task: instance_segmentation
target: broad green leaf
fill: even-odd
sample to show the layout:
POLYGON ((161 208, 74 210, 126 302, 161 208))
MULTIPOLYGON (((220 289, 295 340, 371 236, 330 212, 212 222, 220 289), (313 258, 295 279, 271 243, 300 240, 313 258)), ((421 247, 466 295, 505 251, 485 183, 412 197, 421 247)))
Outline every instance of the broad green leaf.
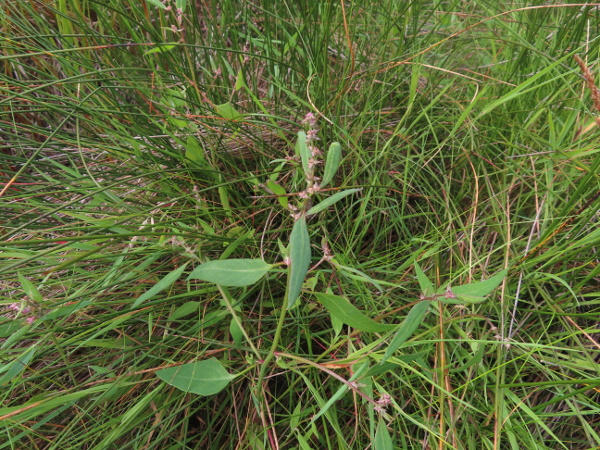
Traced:
POLYGON ((4 374, 0 379, 0 386, 6 384, 26 369, 29 363, 33 357, 35 353, 35 346, 33 346, 21 354, 18 358, 0 367, 0 373, 4 374))
POLYGON ((8 320, 1 324, 0 325, 0 338, 4 338, 9 336, 18 330, 24 327, 25 321, 21 320, 8 320))
POLYGON ((190 363, 175 367, 171 367, 163 369, 157 371, 156 374, 160 379, 184 392, 207 396, 215 394, 219 392, 227 386, 235 376, 228 373, 217 359, 211 357, 211 359, 190 363))
POLYGON ((239 113, 231 103, 228 102, 220 105, 215 105, 215 109, 218 115, 226 119, 231 120, 238 120, 244 117, 243 115, 239 113))
POLYGON ((421 301, 414 305, 403 322, 401 324, 391 341, 384 355, 379 364, 384 364, 396 351, 401 345, 409 339, 419 326, 424 316, 427 311, 431 301, 427 300, 425 301, 421 301))
POLYGON ((431 282, 427 277, 418 264, 415 259, 414 266, 415 271, 423 296, 430 296, 434 294, 435 290, 434 286, 431 282))
POLYGON ((20 273, 18 273, 18 277, 22 287, 28 297, 32 300, 37 303, 41 303, 43 299, 42 295, 34 285, 25 277, 20 273))
POLYGON ((332 316, 346 324, 358 330, 368 332, 384 332, 395 328, 398 325, 390 325, 382 324, 366 316, 346 299, 343 297, 331 294, 316 293, 314 294, 332 316))
POLYGON ((160 52, 166 52, 171 50, 177 46, 174 44, 161 44, 156 47, 152 49, 151 49, 144 53, 144 56, 160 52))
POLYGON ((240 348, 242 344, 244 336, 244 335, 242 331, 238 325, 238 322, 232 318, 230 322, 229 330, 235 344, 236 348, 240 348))
POLYGON ((288 205, 288 199, 286 195, 287 193, 285 189, 273 180, 269 180, 266 184, 269 189, 276 195, 277 195, 277 199, 280 204, 283 208, 287 209, 288 205))
POLYGON ((206 163, 203 150, 200 144, 196 138, 192 136, 188 136, 185 147, 186 150, 185 155, 186 159, 203 167, 206 163))
POLYGON ((483 297, 489 294, 501 284, 507 273, 506 269, 486 280, 469 284, 453 287, 451 290, 455 295, 460 296, 479 297, 483 297))
POLYGON ((147 3, 151 4, 151 5, 159 8, 164 10, 168 7, 158 0, 147 0, 147 3))
POLYGON ((298 131, 298 138, 296 144, 296 154, 300 156, 304 173, 307 174, 309 173, 309 160, 311 156, 310 151, 306 142, 306 133, 303 131, 298 131))
POLYGON ((198 279, 224 286, 245 286, 253 284, 258 281, 273 267, 260 259, 229 259, 227 260, 219 260, 206 262, 198 267, 189 275, 188 279, 198 279))
POLYGON ((137 307, 143 302, 153 297, 164 290, 168 288, 181 277, 181 275, 189 263, 189 261, 182 266, 168 274, 158 282, 154 286, 139 297, 135 301, 131 307, 132 309, 137 307))
POLYGON ((200 302, 190 301, 185 303, 179 307, 169 316, 167 320, 170 321, 176 320, 191 314, 198 312, 200 306, 200 302))
POLYGON ((337 142, 335 142, 330 145, 326 158, 323 176, 321 183, 321 187, 324 187, 330 183, 338 169, 342 158, 341 145, 337 142))
POLYGON ((311 250, 309 236, 307 228, 306 219, 303 214, 294 224, 290 237, 290 257, 291 265, 289 273, 288 288, 288 307, 292 307, 298 298, 311 261, 311 250))
POLYGON ((375 439, 373 443, 373 450, 394 450, 393 442, 386 424, 384 419, 380 415, 375 435, 375 439))
POLYGON ((312 215, 322 211, 326 209, 334 204, 343 198, 349 195, 362 190, 362 188, 353 188, 355 189, 350 189, 338 192, 322 201, 308 210, 307 215, 312 215))
POLYGON ((239 69, 236 77, 236 81, 234 89, 234 91, 236 91, 246 86, 246 85, 243 72, 242 69, 239 69))
POLYGON ((176 0, 176 8, 181 10, 181 11, 185 12, 187 4, 187 0, 176 0))

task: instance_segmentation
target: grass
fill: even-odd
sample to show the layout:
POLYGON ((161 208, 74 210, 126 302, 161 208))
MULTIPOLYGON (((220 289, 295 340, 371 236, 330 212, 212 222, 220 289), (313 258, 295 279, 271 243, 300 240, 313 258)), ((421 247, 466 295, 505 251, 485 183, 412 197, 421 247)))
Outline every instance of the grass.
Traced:
POLYGON ((468 449, 590 449, 600 447, 598 214, 600 181, 598 99, 589 82, 597 72, 599 19, 597 5, 474 1, 286 2, 215 1, 175 2, 55 1, 2 2, 0 73, 0 359, 0 449, 409 448, 468 449), (316 116, 321 151, 339 141, 343 158, 329 186, 303 199, 298 195, 316 182, 294 150, 307 112, 316 116), (209 260, 263 259, 270 266, 258 282, 226 287, 188 276, 209 260), (483 301, 451 303, 446 290, 492 278, 504 270, 507 276, 483 301), (361 188, 305 221, 284 208, 285 201, 305 211, 337 192, 361 188), (159 377, 167 368, 202 367, 195 385, 179 388, 159 377), (208 360, 234 376, 219 391, 200 395, 194 389, 210 388, 208 360), (298 300, 288 309, 293 284, 305 281, 298 300), (589 71, 583 75, 574 55, 580 55, 589 71), (306 275, 300 269, 299 259, 311 266, 306 275))

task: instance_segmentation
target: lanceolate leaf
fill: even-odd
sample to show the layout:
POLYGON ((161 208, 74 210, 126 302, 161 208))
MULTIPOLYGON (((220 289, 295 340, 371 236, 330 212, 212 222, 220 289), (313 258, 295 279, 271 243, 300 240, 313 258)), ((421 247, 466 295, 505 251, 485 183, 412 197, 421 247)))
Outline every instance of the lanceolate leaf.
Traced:
POLYGON ((260 259, 229 259, 223 260, 210 261, 201 265, 197 268, 189 275, 188 279, 198 279, 224 286, 245 286, 253 284, 258 281, 273 267, 260 259))
POLYGON ((335 194, 327 198, 318 204, 309 209, 307 213, 309 215, 315 214, 322 211, 326 209, 340 200, 345 197, 359 191, 363 189, 359 188, 353 188, 355 189, 350 189, 338 192, 335 194))
POLYGON ((412 308, 405 319, 401 324, 389 345, 383 357, 380 361, 380 364, 384 364, 396 351, 401 345, 409 339, 419 326, 424 316, 427 311, 431 301, 427 300, 428 301, 421 301, 412 307, 412 308))
POLYGON ((483 302, 486 298, 485 296, 489 294, 501 284, 507 274, 507 270, 502 270, 502 271, 486 280, 469 284, 453 287, 450 290, 451 295, 438 297, 439 301, 452 304, 479 303, 483 302))
POLYGON ((341 146, 337 141, 331 144, 326 157, 325 167, 321 184, 321 187, 325 187, 333 178, 339 167, 342 157, 341 146))
POLYGON ((296 145, 296 153, 300 156, 302 164, 303 169, 305 174, 309 173, 309 167, 310 151, 306 142, 306 134, 303 130, 298 132, 298 137, 296 145))
POLYGON ((320 293, 314 293, 317 298, 329 312, 332 316, 346 324, 361 331, 370 332, 381 332, 388 331, 398 326, 382 324, 366 316, 346 299, 337 295, 320 293))
POLYGON ((212 395, 218 393, 228 385, 235 376, 228 373, 218 360, 212 358, 210 359, 159 370, 155 373, 160 379, 184 392, 188 392, 204 396, 212 395))
POLYGON ((291 264, 288 285, 288 307, 292 307, 298 298, 311 261, 311 250, 305 215, 302 215, 294 224, 290 238, 290 258, 291 264))
POLYGON ((216 113, 222 117, 229 120, 235 120, 242 119, 244 116, 238 112, 230 102, 215 106, 216 113))
POLYGON ((452 292, 458 296, 463 295, 477 297, 482 297, 489 294, 501 284, 507 274, 507 270, 502 270, 502 271, 486 280, 465 285, 453 287, 452 292))
POLYGON ((280 204, 283 208, 287 209, 288 205, 288 199, 286 196, 286 190, 281 186, 277 183, 275 181, 269 180, 266 184, 269 189, 276 195, 277 195, 277 199, 280 204))
POLYGON ((384 418, 380 416, 379 418, 377 427, 375 435, 375 439, 373 443, 373 450, 394 450, 394 445, 391 436, 385 422, 384 418))
POLYGON ((434 287, 430 280, 429 280, 416 261, 414 263, 415 272, 422 292, 423 296, 428 296, 432 295, 435 291, 434 287))
POLYGON ((139 297, 135 301, 131 307, 132 309, 137 307, 143 302, 153 297, 164 290, 168 288, 179 279, 181 275, 189 263, 185 263, 184 265, 173 271, 168 274, 158 282, 154 286, 139 297))

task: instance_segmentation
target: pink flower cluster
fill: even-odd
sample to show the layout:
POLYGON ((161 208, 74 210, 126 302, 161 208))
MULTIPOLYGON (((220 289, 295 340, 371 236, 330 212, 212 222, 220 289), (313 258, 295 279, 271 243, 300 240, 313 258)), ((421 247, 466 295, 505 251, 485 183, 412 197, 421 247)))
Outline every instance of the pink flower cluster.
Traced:
POLYGON ((8 306, 9 310, 11 310, 23 315, 26 316, 25 319, 28 324, 32 324, 35 320, 36 318, 32 313, 31 308, 27 307, 28 306, 23 307, 20 303, 13 303, 8 306))

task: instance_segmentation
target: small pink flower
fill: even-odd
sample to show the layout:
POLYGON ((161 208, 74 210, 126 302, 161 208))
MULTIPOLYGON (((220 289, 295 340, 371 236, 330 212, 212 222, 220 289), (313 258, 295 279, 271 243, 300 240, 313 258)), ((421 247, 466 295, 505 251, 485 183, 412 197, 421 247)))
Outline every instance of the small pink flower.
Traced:
POLYGON ((318 130, 316 129, 311 129, 307 131, 307 135, 306 139, 307 143, 313 142, 319 140, 319 137, 317 136, 318 130))
POLYGON ((316 128, 317 120, 313 113, 309 111, 306 115, 302 121, 301 124, 306 126, 310 128, 316 128))
POLYGON ((319 159, 311 158, 309 158, 308 165, 311 169, 318 165, 323 163, 323 161, 319 159))
POLYGON ((314 158, 316 158, 322 155, 322 153, 316 146, 312 146, 310 147, 311 155, 314 158))
POLYGON ((26 322, 30 325, 35 321, 35 317, 31 316, 26 319, 26 322))
POLYGON ((306 192, 311 195, 320 191, 320 187, 319 185, 315 183, 314 185, 309 188, 308 188, 306 192))

